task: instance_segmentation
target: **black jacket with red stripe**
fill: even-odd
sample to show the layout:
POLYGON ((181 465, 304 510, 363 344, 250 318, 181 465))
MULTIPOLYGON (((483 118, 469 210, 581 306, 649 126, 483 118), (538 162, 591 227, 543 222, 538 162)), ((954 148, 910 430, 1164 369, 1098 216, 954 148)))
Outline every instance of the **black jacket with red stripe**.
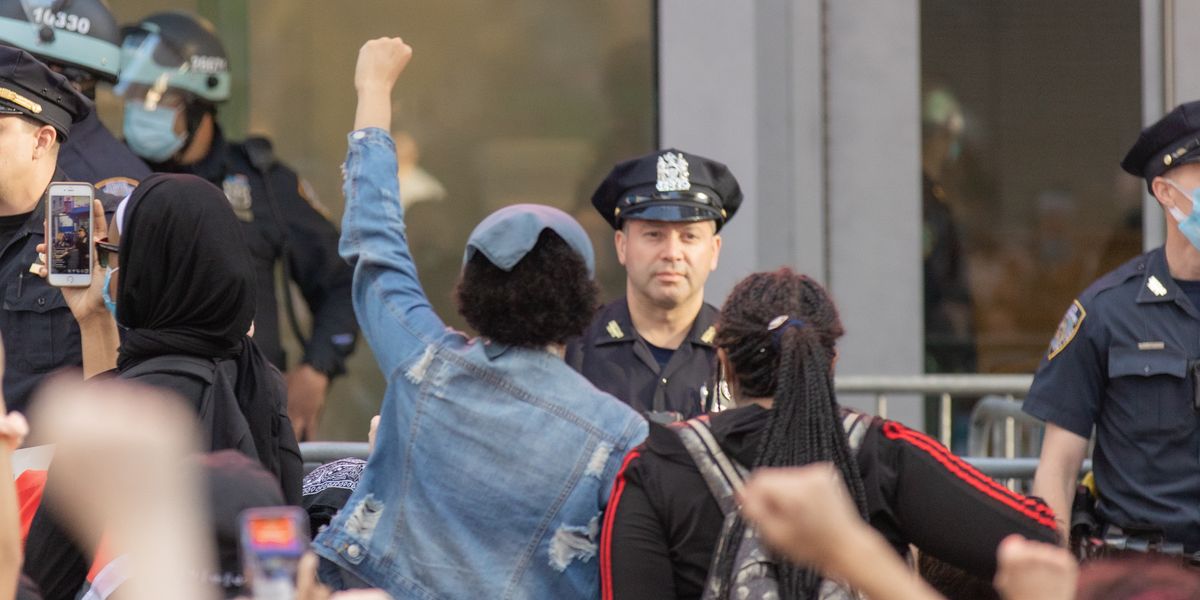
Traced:
MULTIPOLYGON (((1053 543, 1058 539, 1052 512, 1042 501, 1013 493, 959 459, 931 438, 891 421, 873 418, 857 455, 866 490, 870 523, 902 554, 910 544, 936 558, 990 581, 996 571, 996 547, 1005 536, 1016 533, 1030 539, 1053 543)), ((604 600, 700 598, 723 520, 720 509, 676 433, 652 422, 648 440, 631 455, 616 482, 609 506, 610 519, 602 537, 601 558, 602 587, 604 600)), ((752 464, 770 412, 756 404, 711 415, 711 428, 726 454, 744 464, 752 464)))

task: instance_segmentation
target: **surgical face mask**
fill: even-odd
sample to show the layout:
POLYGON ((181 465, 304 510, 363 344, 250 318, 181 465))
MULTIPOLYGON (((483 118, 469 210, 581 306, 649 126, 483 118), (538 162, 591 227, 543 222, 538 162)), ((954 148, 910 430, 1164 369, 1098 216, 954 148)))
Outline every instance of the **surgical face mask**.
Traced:
POLYGON ((109 267, 106 269, 102 292, 102 297, 106 308, 113 316, 116 320, 116 304, 111 295, 110 290, 111 279, 114 272, 119 271, 119 267, 115 268, 109 267))
POLYGON ((186 136, 177 134, 174 129, 179 110, 160 106, 152 110, 147 109, 142 101, 128 101, 125 106, 123 131, 126 143, 134 153, 145 159, 155 163, 165 162, 182 149, 186 141, 186 136))
POLYGON ((1175 205, 1169 206, 1168 211, 1177 222, 1180 231, 1196 249, 1200 250, 1200 187, 1190 193, 1186 192, 1174 181, 1163 178, 1183 195, 1190 198, 1192 203, 1192 209, 1190 215, 1186 215, 1175 205))

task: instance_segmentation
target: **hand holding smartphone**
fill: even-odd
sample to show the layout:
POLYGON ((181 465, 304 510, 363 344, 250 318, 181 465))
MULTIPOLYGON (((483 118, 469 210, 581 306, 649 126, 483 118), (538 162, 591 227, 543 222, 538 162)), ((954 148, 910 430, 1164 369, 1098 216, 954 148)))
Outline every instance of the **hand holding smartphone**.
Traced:
POLYGON ((301 508, 292 506, 272 507, 248 509, 241 514, 242 558, 245 573, 250 581, 254 600, 289 600, 294 599, 298 564, 308 545, 308 516, 301 508))
POLYGON ((86 287, 91 284, 94 219, 92 207, 95 194, 93 185, 83 182, 52 182, 48 189, 46 203, 46 242, 47 280, 50 285, 60 287, 86 287))

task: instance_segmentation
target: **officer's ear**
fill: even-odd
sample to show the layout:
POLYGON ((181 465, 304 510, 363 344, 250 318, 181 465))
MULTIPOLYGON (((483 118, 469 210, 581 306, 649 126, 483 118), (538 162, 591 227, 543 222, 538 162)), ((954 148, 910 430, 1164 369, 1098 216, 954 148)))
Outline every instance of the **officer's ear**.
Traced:
POLYGON ((34 134, 36 139, 33 158, 38 159, 44 158, 48 156, 57 156, 59 146, 57 130, 53 127, 49 125, 39 125, 34 134))
POLYGON ((615 231, 614 236, 614 245, 619 263, 623 266, 625 265, 625 261, 626 243, 628 238, 626 230, 628 221, 625 221, 620 228, 615 231))
POLYGON ((1163 176, 1156 176, 1151 182, 1150 186, 1152 194, 1164 210, 1176 206, 1175 201, 1171 197, 1172 192, 1178 192, 1163 176))

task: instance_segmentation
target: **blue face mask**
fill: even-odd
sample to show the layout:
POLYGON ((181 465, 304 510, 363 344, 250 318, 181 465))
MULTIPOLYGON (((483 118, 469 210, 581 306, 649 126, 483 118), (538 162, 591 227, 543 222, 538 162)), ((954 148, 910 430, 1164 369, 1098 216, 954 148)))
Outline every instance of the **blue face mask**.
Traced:
POLYGON ((108 267, 106 271, 102 291, 102 297, 107 310, 113 315, 114 319, 116 319, 116 304, 111 295, 110 290, 111 279, 114 272, 119 271, 119 267, 115 268, 108 267))
POLYGON ((162 163, 174 156, 185 144, 186 136, 176 134, 174 128, 177 116, 177 110, 160 107, 154 110, 147 110, 141 101, 129 101, 125 106, 123 130, 126 143, 135 154, 154 163, 162 163))
POLYGON ((1177 222, 1180 231, 1196 249, 1200 250, 1200 187, 1191 193, 1185 192, 1178 184, 1166 178, 1167 182, 1183 195, 1190 198, 1192 203, 1192 209, 1190 214, 1186 215, 1176 206, 1169 207, 1168 211, 1177 222))

